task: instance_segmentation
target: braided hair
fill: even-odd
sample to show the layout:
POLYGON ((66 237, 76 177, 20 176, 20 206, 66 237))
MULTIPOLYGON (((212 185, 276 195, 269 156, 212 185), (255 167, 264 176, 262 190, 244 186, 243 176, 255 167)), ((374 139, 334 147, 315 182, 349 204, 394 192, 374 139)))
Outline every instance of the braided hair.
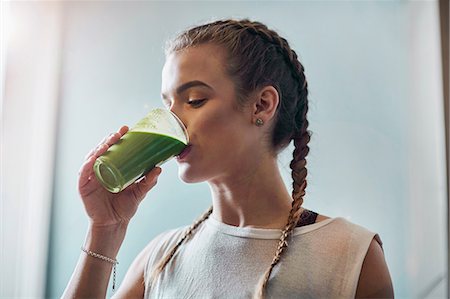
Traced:
MULTIPOLYGON (((299 219, 307 182, 306 157, 309 151, 308 144, 312 133, 307 130, 308 126, 307 114, 308 108, 308 90, 303 65, 299 62, 296 52, 290 48, 289 43, 276 32, 270 29, 264 24, 246 19, 240 20, 230 20, 220 20, 188 29, 169 42, 166 47, 166 55, 180 51, 187 48, 205 44, 213 44, 222 47, 226 50, 226 71, 235 84, 238 105, 244 106, 252 92, 264 86, 273 86, 278 91, 280 99, 277 110, 271 136, 271 146, 275 155, 288 146, 292 140, 294 145, 293 158, 290 164, 293 182, 292 199, 291 209, 285 226, 281 233, 277 249, 272 261, 256 286, 255 298, 264 298, 270 276, 274 268, 279 262, 288 245, 288 240, 297 224, 299 219)), ((212 211, 212 206, 188 229, 180 240, 160 262, 151 274, 154 280, 168 263, 184 241, 189 238, 197 227, 208 218, 212 211)))

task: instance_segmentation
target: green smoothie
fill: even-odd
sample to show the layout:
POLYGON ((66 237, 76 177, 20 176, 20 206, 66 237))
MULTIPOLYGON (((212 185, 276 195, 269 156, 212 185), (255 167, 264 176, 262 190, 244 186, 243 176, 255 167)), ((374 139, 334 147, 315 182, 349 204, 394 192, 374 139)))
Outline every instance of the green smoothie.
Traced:
POLYGON ((181 152, 186 146, 186 144, 175 138, 161 134, 149 132, 129 131, 115 144, 108 149, 108 151, 97 159, 94 165, 94 171, 98 179, 107 190, 114 193, 118 193, 135 181, 150 171, 154 167, 163 163, 181 152))

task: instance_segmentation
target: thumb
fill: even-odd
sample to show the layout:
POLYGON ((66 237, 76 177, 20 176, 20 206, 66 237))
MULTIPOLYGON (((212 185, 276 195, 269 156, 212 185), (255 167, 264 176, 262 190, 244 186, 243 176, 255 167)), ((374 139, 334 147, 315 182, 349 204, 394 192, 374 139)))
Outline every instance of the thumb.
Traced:
POLYGON ((157 180, 162 171, 161 167, 156 167, 153 169, 142 178, 131 186, 133 192, 135 196, 138 201, 141 201, 150 190, 157 184, 157 180))

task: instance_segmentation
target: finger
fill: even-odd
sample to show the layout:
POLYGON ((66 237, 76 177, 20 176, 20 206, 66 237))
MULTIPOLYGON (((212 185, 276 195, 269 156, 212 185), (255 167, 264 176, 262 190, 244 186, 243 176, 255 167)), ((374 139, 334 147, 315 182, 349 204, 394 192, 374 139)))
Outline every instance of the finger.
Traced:
POLYGON ((119 129, 118 133, 122 134, 120 135, 122 136, 126 133, 127 133, 129 129, 128 126, 123 126, 119 129))
POLYGON ((107 146, 112 146, 114 144, 119 140, 120 140, 121 136, 120 133, 116 132, 118 133, 114 133, 110 135, 109 136, 104 143, 105 144, 109 145, 107 146))
POLYGON ((81 177, 82 178, 84 179, 89 177, 93 172, 93 167, 96 159, 108 150, 109 146, 106 144, 104 144, 99 147, 96 150, 83 164, 80 169, 78 173, 81 181, 81 177), (81 176, 85 175, 84 176, 84 177, 81 176))
POLYGON ((94 173, 92 173, 84 183, 85 184, 81 184, 81 180, 79 186, 79 191, 80 195, 84 196, 89 194, 96 190, 98 190, 100 186, 101 187, 100 183, 94 173))
POLYGON ((112 145, 114 144, 118 141, 128 132, 128 127, 126 126, 122 126, 117 132, 110 134, 105 142, 106 143, 110 145, 112 145))
POLYGON ((95 154, 95 155, 99 156, 101 155, 108 150, 109 147, 113 145, 120 140, 121 137, 128 131, 128 127, 126 126, 124 126, 120 128, 118 132, 114 133, 113 133, 106 139, 104 143, 100 145, 100 146, 95 154))
POLYGON ((81 188, 85 186, 90 180, 93 174, 93 166, 95 162, 96 158, 95 156, 91 156, 82 166, 80 169, 79 174, 79 185, 78 183, 79 188, 81 188))
POLYGON ((108 144, 110 146, 114 144, 120 140, 123 136, 124 135, 128 132, 128 127, 126 126, 122 126, 116 133, 112 133, 107 139, 104 143, 108 144))
POLYGON ((105 140, 105 142, 96 147, 91 155, 92 156, 98 157, 99 156, 106 152, 109 148, 109 147, 119 140, 120 138, 118 133, 113 133, 115 134, 110 135, 110 137, 105 140))
POLYGON ((112 134, 111 134, 108 136, 103 138, 102 141, 85 156, 85 160, 88 160, 104 143, 105 145, 105 143, 112 134))
POLYGON ((110 146, 114 144, 129 130, 127 126, 122 126, 117 132, 109 134, 108 136, 104 137, 100 143, 94 148, 85 156, 85 160, 89 159, 96 151, 98 151, 101 146, 106 143, 110 146))
POLYGON ((134 194, 137 200, 141 201, 145 196, 157 183, 158 178, 162 171, 163 170, 159 167, 155 167, 141 179, 129 187, 134 194))
POLYGON ((92 156, 92 157, 96 157, 96 158, 100 156, 106 152, 109 148, 110 147, 109 145, 105 143, 106 144, 101 145, 97 150, 92 156))

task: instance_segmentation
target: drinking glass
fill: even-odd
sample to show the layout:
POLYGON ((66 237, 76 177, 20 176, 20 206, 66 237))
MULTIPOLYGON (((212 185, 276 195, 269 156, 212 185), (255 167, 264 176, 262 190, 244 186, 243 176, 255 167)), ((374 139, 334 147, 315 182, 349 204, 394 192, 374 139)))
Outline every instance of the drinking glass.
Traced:
POLYGON ((189 137, 186 129, 183 123, 174 113, 169 110, 161 108, 152 110, 123 136, 117 143, 113 145, 102 155, 97 158, 93 166, 95 174, 99 182, 109 191, 113 193, 118 193, 142 177, 156 166, 159 166, 173 157, 181 153, 189 142, 189 137))

